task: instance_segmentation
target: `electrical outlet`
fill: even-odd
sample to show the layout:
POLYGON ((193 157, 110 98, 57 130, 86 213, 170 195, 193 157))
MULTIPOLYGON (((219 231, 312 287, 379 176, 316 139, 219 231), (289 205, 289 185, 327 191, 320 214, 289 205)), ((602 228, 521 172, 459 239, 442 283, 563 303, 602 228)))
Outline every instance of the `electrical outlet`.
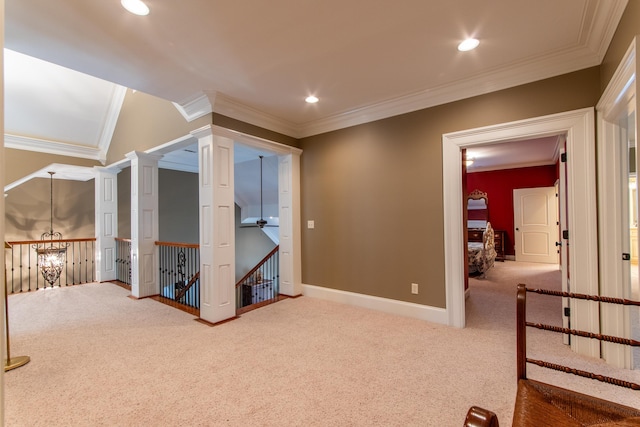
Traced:
POLYGON ((315 228, 315 224, 314 220, 308 220, 307 223, 307 228, 309 229, 313 229, 315 228))
POLYGON ((417 283, 412 283, 411 286, 411 293, 414 294, 418 294, 418 287, 419 287, 417 283))

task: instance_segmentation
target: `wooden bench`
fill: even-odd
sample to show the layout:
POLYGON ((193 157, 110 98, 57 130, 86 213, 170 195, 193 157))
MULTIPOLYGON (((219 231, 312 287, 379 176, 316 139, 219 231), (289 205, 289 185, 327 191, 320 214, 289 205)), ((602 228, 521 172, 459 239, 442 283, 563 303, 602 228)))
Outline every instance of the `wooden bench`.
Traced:
MULTIPOLYGON (((596 380, 637 391, 640 389, 638 384, 540 360, 526 358, 526 328, 529 327, 576 336, 581 336, 636 347, 640 346, 640 342, 630 339, 598 334, 526 321, 526 292, 534 292, 540 294, 626 305, 640 306, 640 302, 621 299, 538 289, 528 289, 523 285, 519 285, 517 295, 517 371, 518 385, 512 425, 517 427, 570 426, 640 426, 640 409, 627 406, 527 378, 527 363, 596 380)), ((492 411, 474 406, 468 411, 464 427, 498 427, 498 418, 492 411)), ((640 390, 638 396, 640 402, 640 390)))

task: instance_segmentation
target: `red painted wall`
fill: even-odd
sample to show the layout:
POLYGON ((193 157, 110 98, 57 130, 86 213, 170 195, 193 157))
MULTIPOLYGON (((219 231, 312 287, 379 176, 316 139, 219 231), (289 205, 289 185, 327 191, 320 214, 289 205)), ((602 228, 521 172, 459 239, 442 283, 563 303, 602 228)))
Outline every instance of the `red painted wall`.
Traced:
POLYGON ((513 190, 523 188, 548 187, 554 186, 558 176, 556 165, 549 165, 523 168, 481 172, 467 173, 467 192, 478 189, 487 193, 489 202, 489 220, 495 230, 506 230, 505 255, 515 255, 513 242, 514 242, 513 190))

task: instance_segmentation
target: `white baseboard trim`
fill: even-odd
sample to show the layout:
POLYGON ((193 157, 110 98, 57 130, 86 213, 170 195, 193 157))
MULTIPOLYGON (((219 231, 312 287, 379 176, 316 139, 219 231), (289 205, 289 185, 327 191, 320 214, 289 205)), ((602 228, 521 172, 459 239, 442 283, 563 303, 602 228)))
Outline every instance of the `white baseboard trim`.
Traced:
POLYGON ((448 314, 446 309, 384 298, 362 294, 355 293, 323 287, 303 284, 303 295, 310 297, 381 311, 386 313, 428 321, 448 325, 448 314))

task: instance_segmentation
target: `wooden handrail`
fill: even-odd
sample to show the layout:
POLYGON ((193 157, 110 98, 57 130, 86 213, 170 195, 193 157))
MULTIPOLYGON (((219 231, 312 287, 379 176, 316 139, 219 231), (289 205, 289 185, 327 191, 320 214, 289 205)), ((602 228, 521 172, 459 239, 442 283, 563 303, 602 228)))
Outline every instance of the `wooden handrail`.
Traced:
POLYGON ((199 278, 199 270, 190 280, 187 284, 184 289, 181 290, 175 298, 176 301, 179 301, 187 292, 199 278))
POLYGON ((131 238, 123 238, 115 237, 114 239, 115 241, 124 242, 129 242, 129 243, 131 242, 131 238))
POLYGON ((188 248, 199 249, 199 244, 182 243, 178 242, 172 242, 156 241, 155 244, 157 246, 177 247, 188 248))
POLYGON ((640 301, 635 301, 627 299, 603 296, 595 295, 589 295, 577 293, 570 292, 556 291, 546 289, 542 289, 526 288, 526 291, 543 295, 559 296, 569 298, 586 300, 600 302, 610 303, 622 305, 627 305, 640 306, 640 301))
POLYGON ((279 250, 279 245, 275 245, 277 246, 259 262, 257 263, 255 267, 248 272, 245 276, 236 283, 236 288, 242 284, 245 281, 254 273, 271 257, 279 250))
POLYGON ((518 380, 527 378, 526 373, 526 318, 526 295, 527 289, 524 284, 518 284, 517 289, 516 332, 517 350, 516 364, 517 378, 518 380))
POLYGON ((11 245, 32 244, 38 244, 54 242, 81 242, 96 241, 96 237, 92 238, 87 238, 65 239, 42 240, 35 240, 15 241, 11 241, 7 242, 11 245))

